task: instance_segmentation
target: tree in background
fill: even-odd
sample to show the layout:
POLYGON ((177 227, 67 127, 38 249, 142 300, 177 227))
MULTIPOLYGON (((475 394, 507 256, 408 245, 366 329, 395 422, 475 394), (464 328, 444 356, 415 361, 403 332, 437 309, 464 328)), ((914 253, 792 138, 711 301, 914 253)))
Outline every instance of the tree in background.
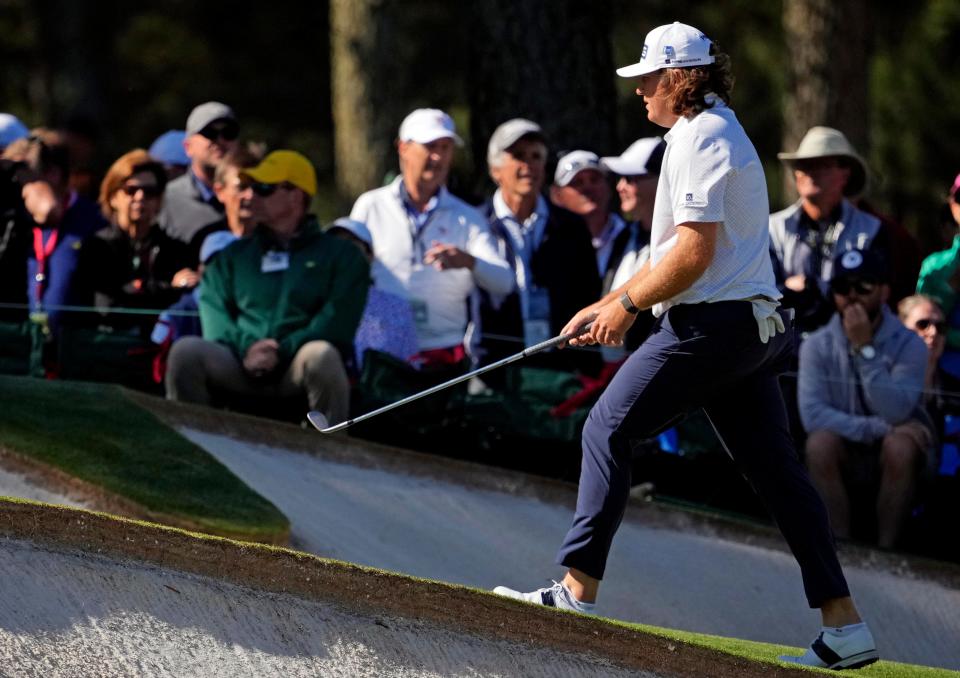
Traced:
POLYGON ((938 211, 954 178, 960 171, 960 143, 957 139, 960 128, 960 89, 957 85, 960 66, 960 4, 953 0, 932 0, 888 9, 878 15, 878 33, 890 39, 878 39, 870 77, 873 112, 870 129, 872 140, 870 163, 879 175, 875 192, 882 195, 893 215, 918 236, 926 252, 944 248, 938 226, 938 211))
MULTIPOLYGON (((847 0, 841 3, 830 0, 785 0, 783 4, 784 41, 788 54, 788 78, 783 114, 783 149, 795 149, 808 129, 816 125, 826 125, 841 130, 861 154, 865 154, 869 146, 868 60, 871 13, 865 0, 847 0)), ((784 176, 784 182, 788 195, 795 195, 792 177, 784 176)))
POLYGON ((403 93, 408 81, 404 46, 399 25, 401 3, 388 0, 330 0, 332 110, 334 125, 334 153, 336 160, 336 189, 341 196, 356 196, 379 185, 394 162, 390 150, 403 109, 403 93))
POLYGON ((543 125, 554 151, 588 148, 603 154, 617 152, 615 75, 611 47, 611 11, 608 3, 571 0, 531 0, 524 2, 509 0, 480 0, 471 4, 468 19, 470 29, 470 53, 467 96, 470 108, 470 133, 478 175, 485 175, 486 144, 497 125, 512 117, 527 117, 543 125))

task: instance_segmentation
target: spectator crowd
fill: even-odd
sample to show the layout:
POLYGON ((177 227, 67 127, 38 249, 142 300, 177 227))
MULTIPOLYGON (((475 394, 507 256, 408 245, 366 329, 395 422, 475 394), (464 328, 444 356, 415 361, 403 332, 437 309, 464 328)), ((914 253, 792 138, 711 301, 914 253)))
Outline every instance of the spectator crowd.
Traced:
MULTIPOLYGON (((98 351, 123 351, 145 382, 163 386, 167 398, 213 406, 318 409, 334 424, 351 415, 351 395, 387 380, 408 385, 443 381, 557 335, 575 313, 621 285, 648 262, 654 198, 667 143, 658 137, 635 140, 620 156, 602 157, 587 147, 553 156, 550 139, 538 122, 518 117, 503 122, 488 140, 486 162, 494 190, 485 202, 474 206, 446 188, 461 139, 449 114, 437 109, 416 109, 400 122, 395 146, 400 174, 387 184, 358 196, 349 215, 324 226, 309 211, 318 189, 314 166, 296 149, 265 150, 244 140, 242 121, 226 103, 206 102, 191 110, 183 127, 116 158, 93 196, 72 177, 70 136, 57 129, 28 128, 11 115, 0 113, 0 351, 27 333, 33 337, 32 370, 48 377, 70 376, 69 345, 93 336, 83 360, 97 361, 98 351)), ((881 547, 897 547, 931 477, 958 472, 943 456, 960 382, 960 174, 949 188, 943 208, 955 227, 951 248, 922 257, 917 241, 901 226, 866 203, 870 174, 866 163, 840 130, 819 126, 809 130, 796 149, 778 154, 795 183, 798 200, 769 216, 770 254, 784 306, 795 309, 796 371, 782 381, 800 447, 838 536, 851 537, 859 520, 881 547)), ((629 353, 659 326, 651 311, 642 311, 620 349, 547 351, 528 360, 529 373, 573 376, 578 387, 551 402, 553 417, 590 405, 629 353)), ((496 370, 470 388, 495 395, 523 387, 523 378, 496 370)))

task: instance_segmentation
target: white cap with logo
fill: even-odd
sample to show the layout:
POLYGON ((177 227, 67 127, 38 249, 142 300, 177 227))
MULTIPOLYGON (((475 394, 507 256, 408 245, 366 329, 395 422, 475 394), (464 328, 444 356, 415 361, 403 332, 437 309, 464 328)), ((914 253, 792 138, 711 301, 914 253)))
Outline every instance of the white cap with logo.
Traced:
POLYGON ((610 171, 622 176, 642 176, 650 174, 659 174, 666 143, 659 137, 648 137, 639 139, 633 143, 619 156, 608 156, 601 158, 601 164, 610 171))
POLYGON ((645 38, 640 61, 634 64, 617 69, 617 74, 622 77, 634 77, 647 74, 663 68, 680 68, 711 64, 716 60, 710 53, 711 41, 707 36, 694 27, 677 22, 660 26, 650 31, 645 38))
POLYGON ((594 152, 583 150, 574 150, 560 157, 555 171, 554 182, 558 187, 566 187, 578 173, 584 170, 593 170, 605 175, 607 170, 601 165, 600 158, 594 152))
POLYGON ((450 138, 459 146, 463 146, 463 140, 456 134, 454 120, 443 110, 424 108, 415 110, 408 114, 401 124, 398 136, 401 141, 411 141, 422 144, 427 144, 442 138, 450 138))

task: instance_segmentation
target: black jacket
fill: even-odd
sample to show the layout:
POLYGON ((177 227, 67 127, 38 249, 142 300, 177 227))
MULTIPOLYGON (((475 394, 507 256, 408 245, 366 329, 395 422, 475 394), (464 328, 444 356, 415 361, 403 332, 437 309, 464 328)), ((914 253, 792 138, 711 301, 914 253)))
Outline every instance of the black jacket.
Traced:
MULTIPOLYGON (((533 255, 531 265, 534 285, 549 290, 551 334, 556 337, 576 312, 598 300, 601 295, 601 283, 590 235, 585 222, 573 213, 549 203, 549 215, 542 240, 533 255)), ((523 322, 519 293, 514 291, 495 310, 487 293, 482 292, 481 311, 482 348, 486 351, 482 362, 491 363, 523 349, 523 322), (491 339, 491 335, 517 338, 521 341, 491 339)), ((524 362, 528 365, 596 374, 603 363, 599 350, 568 349, 537 354, 524 362)), ((488 200, 480 209, 498 240, 501 252, 513 267, 515 260, 512 242, 502 222, 497 218, 492 201, 488 200)))
MULTIPOLYGON (((99 230, 85 240, 77 270, 77 283, 83 304, 96 306, 102 313, 111 308, 155 309, 159 312, 176 302, 185 290, 172 287, 172 277, 181 269, 194 267, 188 245, 169 236, 157 226, 153 227, 142 240, 134 241, 117 226, 112 225, 99 230)), ((112 314, 105 323, 118 329, 135 327, 152 328, 156 318, 150 315, 130 315, 112 314)))

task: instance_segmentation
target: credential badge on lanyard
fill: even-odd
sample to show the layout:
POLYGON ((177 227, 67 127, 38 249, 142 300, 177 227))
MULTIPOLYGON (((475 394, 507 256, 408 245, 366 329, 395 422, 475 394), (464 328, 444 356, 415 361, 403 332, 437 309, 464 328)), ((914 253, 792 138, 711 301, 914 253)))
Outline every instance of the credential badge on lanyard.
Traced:
POLYGON ((283 271, 289 269, 289 253, 284 251, 278 251, 270 250, 263 255, 261 265, 261 273, 267 273, 283 271))
POLYGON ((524 322, 524 340, 527 347, 546 341, 550 337, 550 304, 549 293, 546 288, 530 287, 527 289, 528 305, 528 312, 524 322))

